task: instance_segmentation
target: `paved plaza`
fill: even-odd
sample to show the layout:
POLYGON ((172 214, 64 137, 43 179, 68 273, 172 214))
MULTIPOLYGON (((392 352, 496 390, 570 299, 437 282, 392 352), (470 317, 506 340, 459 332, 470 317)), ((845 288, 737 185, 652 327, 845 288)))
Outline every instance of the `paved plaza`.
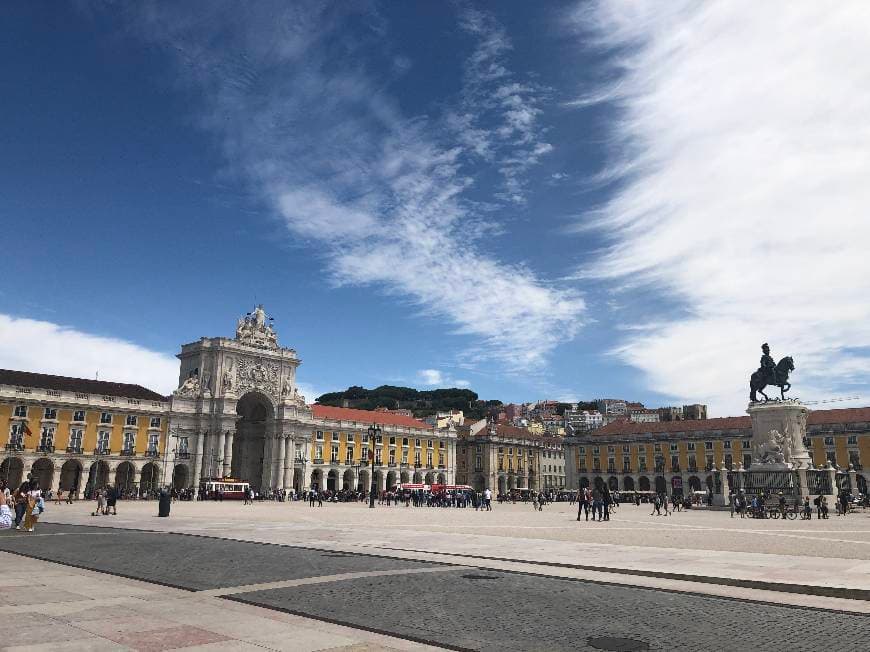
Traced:
POLYGON ((866 649, 870 627, 870 511, 810 522, 730 518, 728 512, 693 510, 668 516, 649 516, 649 506, 623 505, 609 522, 576 522, 576 507, 558 502, 537 513, 527 504, 495 505, 491 513, 471 509, 368 506, 357 503, 310 508, 306 503, 174 503, 170 519, 156 518, 156 502, 122 501, 117 516, 92 516, 93 503, 50 505, 35 534, 6 531, 0 537, 0 555, 6 571, 0 581, 12 613, 35 627, 18 628, 1 642, 6 649, 166 649, 409 650, 435 648, 484 650, 639 649, 866 649))

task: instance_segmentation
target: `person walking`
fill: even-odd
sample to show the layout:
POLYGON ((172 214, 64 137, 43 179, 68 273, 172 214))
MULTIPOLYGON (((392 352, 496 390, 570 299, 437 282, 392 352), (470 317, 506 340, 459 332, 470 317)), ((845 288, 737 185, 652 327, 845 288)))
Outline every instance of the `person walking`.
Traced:
POLYGON ((34 479, 30 481, 28 493, 27 494, 27 502, 23 527, 24 531, 33 532, 40 513, 44 510, 44 504, 39 486, 38 480, 34 479))
POLYGON ((106 503, 105 514, 109 516, 109 511, 111 508, 112 515, 117 515, 116 506, 118 495, 118 490, 111 485, 106 486, 106 503))
POLYGON ((484 500, 486 511, 492 511, 491 501, 492 499, 492 491, 487 487, 484 492, 484 500))
POLYGON ((21 524, 25 516, 27 507, 27 495, 29 491, 29 482, 23 482, 13 495, 13 500, 15 512, 15 526, 16 530, 21 530, 21 524))
POLYGON ((655 514, 661 517, 661 498, 660 494, 655 494, 653 500, 653 509, 650 515, 651 516, 655 514))

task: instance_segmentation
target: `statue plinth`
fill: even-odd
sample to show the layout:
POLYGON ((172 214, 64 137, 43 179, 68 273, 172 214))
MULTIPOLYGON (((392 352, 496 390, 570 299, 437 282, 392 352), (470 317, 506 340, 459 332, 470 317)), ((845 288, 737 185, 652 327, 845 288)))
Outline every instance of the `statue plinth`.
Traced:
POLYGON ((750 402, 747 411, 752 420, 752 459, 751 470, 782 470, 794 468, 810 468, 811 458, 804 444, 809 409, 795 399, 750 402))

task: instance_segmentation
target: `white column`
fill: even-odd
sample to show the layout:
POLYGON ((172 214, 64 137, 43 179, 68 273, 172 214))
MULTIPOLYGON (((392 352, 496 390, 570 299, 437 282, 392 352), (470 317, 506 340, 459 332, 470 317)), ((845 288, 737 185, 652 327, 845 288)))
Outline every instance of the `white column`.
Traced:
POLYGON ((277 448, 276 463, 273 484, 276 488, 280 490, 284 488, 284 471, 286 456, 286 439, 282 434, 276 437, 275 443, 277 448))
POLYGON ((235 432, 231 430, 227 434, 224 445, 223 454, 223 475, 226 477, 230 477, 232 473, 232 451, 235 432))
POLYGON ((263 493, 270 488, 271 475, 274 467, 273 455, 274 453, 273 439, 270 433, 267 432, 264 447, 261 481, 259 491, 263 493))
POLYGON ((293 456, 294 452, 293 441, 291 437, 287 435, 283 442, 284 446, 283 463, 283 488, 289 491, 293 488, 293 466, 294 460, 293 456))
POLYGON ((60 489, 61 475, 61 466, 55 463, 53 474, 53 478, 51 488, 55 493, 60 489))
POLYGON ((215 461, 215 470, 214 468, 215 475, 219 475, 223 476, 223 456, 225 451, 226 437, 227 431, 221 430, 218 438, 216 451, 215 452, 220 459, 215 461))
POLYGON ((200 478, 208 477, 209 473, 209 459, 212 446, 213 437, 207 430, 201 434, 202 444, 202 449, 200 452, 201 456, 199 460, 200 474, 200 478))
POLYGON ((201 479, 201 468, 204 446, 204 437, 202 432, 197 433, 196 442, 196 450, 192 466, 192 483, 194 490, 194 495, 198 495, 200 479, 201 479))

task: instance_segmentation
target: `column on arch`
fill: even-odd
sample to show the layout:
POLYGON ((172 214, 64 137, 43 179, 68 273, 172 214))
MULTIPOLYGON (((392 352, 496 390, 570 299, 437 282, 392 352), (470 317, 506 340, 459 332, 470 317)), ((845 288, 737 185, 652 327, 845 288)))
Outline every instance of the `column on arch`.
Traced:
POLYGON ((235 430, 227 430, 223 451, 223 473, 224 477, 230 477, 232 473, 232 457, 233 443, 235 434, 235 430))
POLYGON ((284 488, 284 473, 286 446, 286 435, 278 434, 275 439, 276 454, 272 455, 275 462, 272 485, 280 490, 284 488))
POLYGON ((293 488, 293 475, 294 453, 294 443, 291 436, 287 436, 284 438, 283 477, 283 488, 289 490, 293 488))
POLYGON ((223 471, 224 456, 227 432, 222 428, 217 438, 217 446, 214 455, 216 456, 215 463, 216 467, 215 472, 223 477, 224 476, 223 471))
POLYGON ((204 446, 204 437, 202 432, 198 432, 196 436, 196 446, 194 460, 191 466, 192 472, 192 484, 194 491, 194 495, 198 495, 201 476, 201 469, 204 446))

